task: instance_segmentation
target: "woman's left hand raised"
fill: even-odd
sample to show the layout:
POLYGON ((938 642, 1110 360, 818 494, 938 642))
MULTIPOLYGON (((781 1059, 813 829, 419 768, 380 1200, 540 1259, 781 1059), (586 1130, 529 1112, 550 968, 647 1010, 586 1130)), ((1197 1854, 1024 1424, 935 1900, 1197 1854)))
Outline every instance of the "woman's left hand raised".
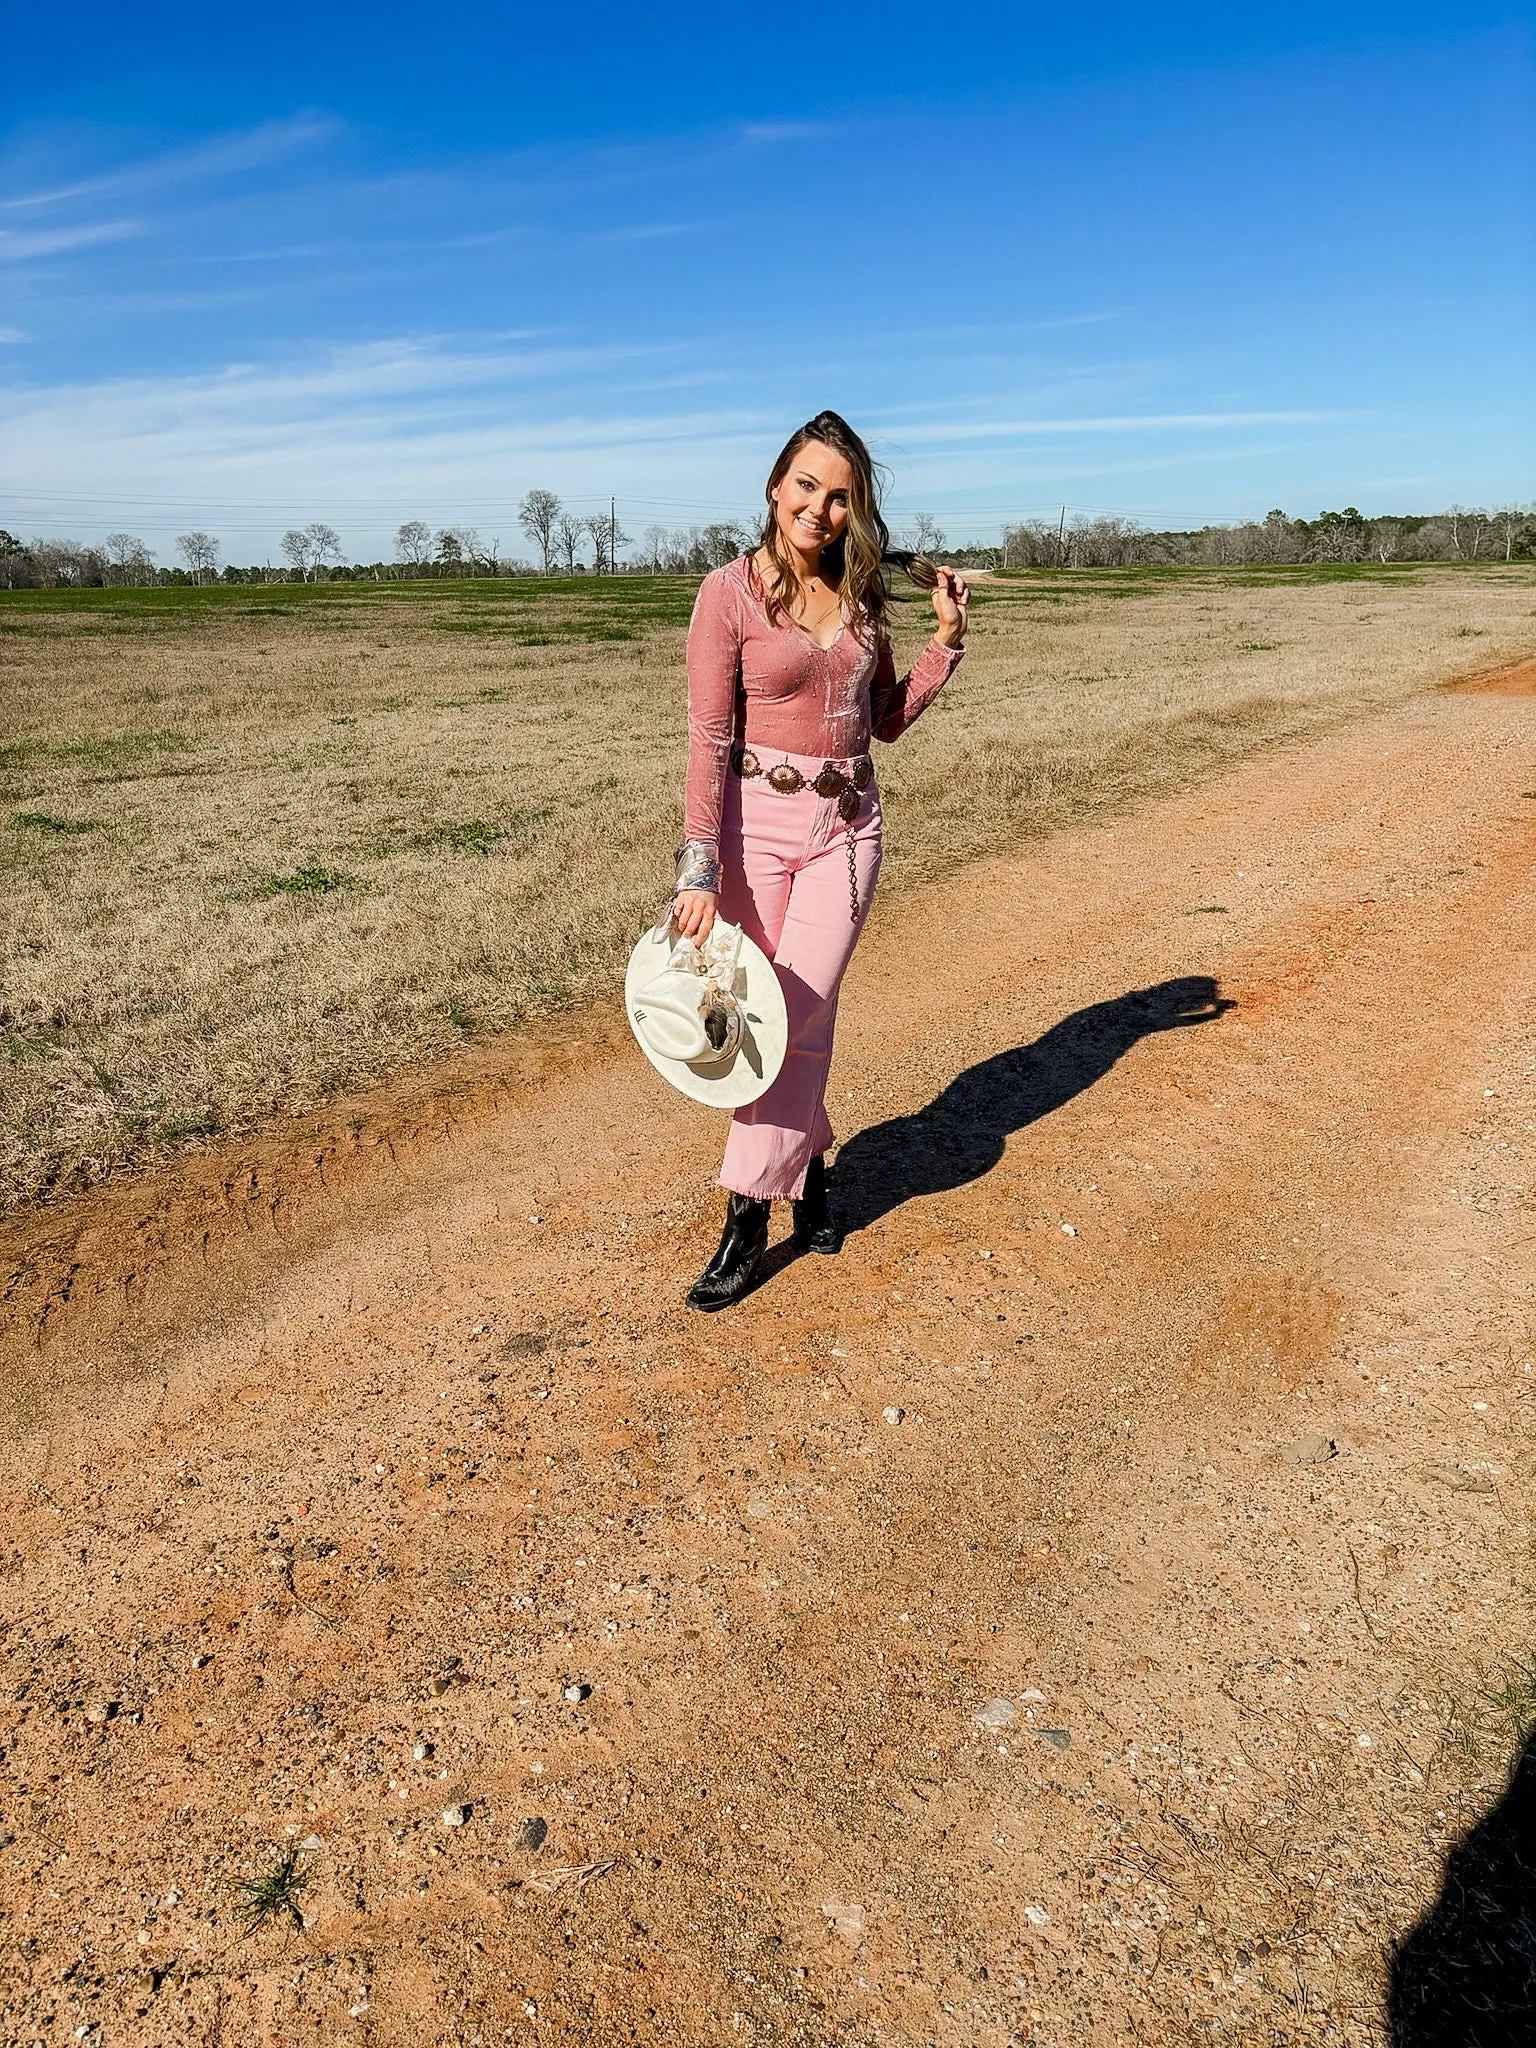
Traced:
POLYGON ((944 566, 938 569, 938 582, 932 593, 932 603, 938 622, 936 636, 943 645, 953 648, 962 645, 967 626, 968 587, 962 576, 952 568, 944 566))

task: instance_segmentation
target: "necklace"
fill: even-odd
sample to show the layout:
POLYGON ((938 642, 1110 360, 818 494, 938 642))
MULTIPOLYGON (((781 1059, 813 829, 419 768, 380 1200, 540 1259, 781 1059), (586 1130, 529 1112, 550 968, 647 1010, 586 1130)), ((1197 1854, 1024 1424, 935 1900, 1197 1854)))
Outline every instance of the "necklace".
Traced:
POLYGON ((819 628, 840 610, 840 601, 837 593, 821 586, 818 578, 811 578, 802 584, 798 623, 808 629, 819 628), (821 600, 813 610, 812 598, 818 596, 821 600))
POLYGON ((779 571, 780 600, 790 620, 804 631, 821 647, 817 632, 832 616, 841 616, 842 602, 840 593, 823 584, 819 576, 795 577, 792 591, 784 586, 787 581, 779 571), (813 611, 812 602, 813 596, 821 600, 813 611))

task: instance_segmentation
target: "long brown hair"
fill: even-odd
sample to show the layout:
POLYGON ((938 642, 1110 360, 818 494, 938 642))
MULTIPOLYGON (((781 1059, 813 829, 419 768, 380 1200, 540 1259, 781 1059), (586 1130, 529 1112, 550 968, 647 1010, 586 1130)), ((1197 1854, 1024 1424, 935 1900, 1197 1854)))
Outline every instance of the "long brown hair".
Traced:
POLYGON ((839 592, 851 629, 859 637, 881 637, 887 630, 888 593, 885 564, 899 565, 918 586, 933 589, 938 574, 927 558, 891 548, 888 529, 879 508, 884 472, 873 460, 864 441, 839 414, 829 410, 820 413, 791 436, 776 460, 765 487, 767 510, 760 542, 774 570, 771 579, 758 578, 767 615, 772 623, 788 622, 790 596, 799 588, 799 571, 787 554, 780 534, 774 497, 800 451, 812 441, 827 446, 848 462, 852 475, 845 532, 821 552, 820 573, 829 586, 839 592))

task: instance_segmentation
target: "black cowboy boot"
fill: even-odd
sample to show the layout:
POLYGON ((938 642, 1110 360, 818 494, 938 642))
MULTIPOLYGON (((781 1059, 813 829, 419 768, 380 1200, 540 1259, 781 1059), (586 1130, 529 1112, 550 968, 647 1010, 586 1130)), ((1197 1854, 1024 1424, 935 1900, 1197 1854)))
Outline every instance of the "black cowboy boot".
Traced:
POLYGON ((809 1163, 802 1197, 792 1203, 793 1231, 795 1242, 801 1249, 829 1255, 836 1254, 842 1248, 842 1232, 828 1206, 824 1157, 816 1154, 809 1163))
POLYGON ((729 1196, 724 1230, 718 1248, 687 1297, 689 1307, 710 1312, 722 1309, 740 1299, 750 1288, 768 1245, 770 1201, 733 1194, 729 1196))

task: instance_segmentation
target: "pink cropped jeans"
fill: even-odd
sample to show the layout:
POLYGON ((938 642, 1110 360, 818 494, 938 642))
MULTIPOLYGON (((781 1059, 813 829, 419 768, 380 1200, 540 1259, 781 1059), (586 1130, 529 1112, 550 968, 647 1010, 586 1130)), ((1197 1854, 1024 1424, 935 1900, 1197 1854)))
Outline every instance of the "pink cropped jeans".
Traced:
MULTIPOLYGON (((853 827, 854 881, 851 887, 847 828, 835 803, 807 787, 788 795, 771 790, 764 777, 744 781, 732 771, 727 780, 722 821, 720 915, 742 927, 774 963, 787 1005, 788 1039, 782 1070, 764 1096, 734 1113, 719 1184, 745 1197, 794 1199, 802 1193, 809 1161, 834 1142, 824 1103, 841 982, 868 913, 881 863, 882 818, 876 786, 868 787, 853 827)), ((764 770, 786 759, 810 779, 822 769, 824 758, 774 752, 761 753, 764 770)))

